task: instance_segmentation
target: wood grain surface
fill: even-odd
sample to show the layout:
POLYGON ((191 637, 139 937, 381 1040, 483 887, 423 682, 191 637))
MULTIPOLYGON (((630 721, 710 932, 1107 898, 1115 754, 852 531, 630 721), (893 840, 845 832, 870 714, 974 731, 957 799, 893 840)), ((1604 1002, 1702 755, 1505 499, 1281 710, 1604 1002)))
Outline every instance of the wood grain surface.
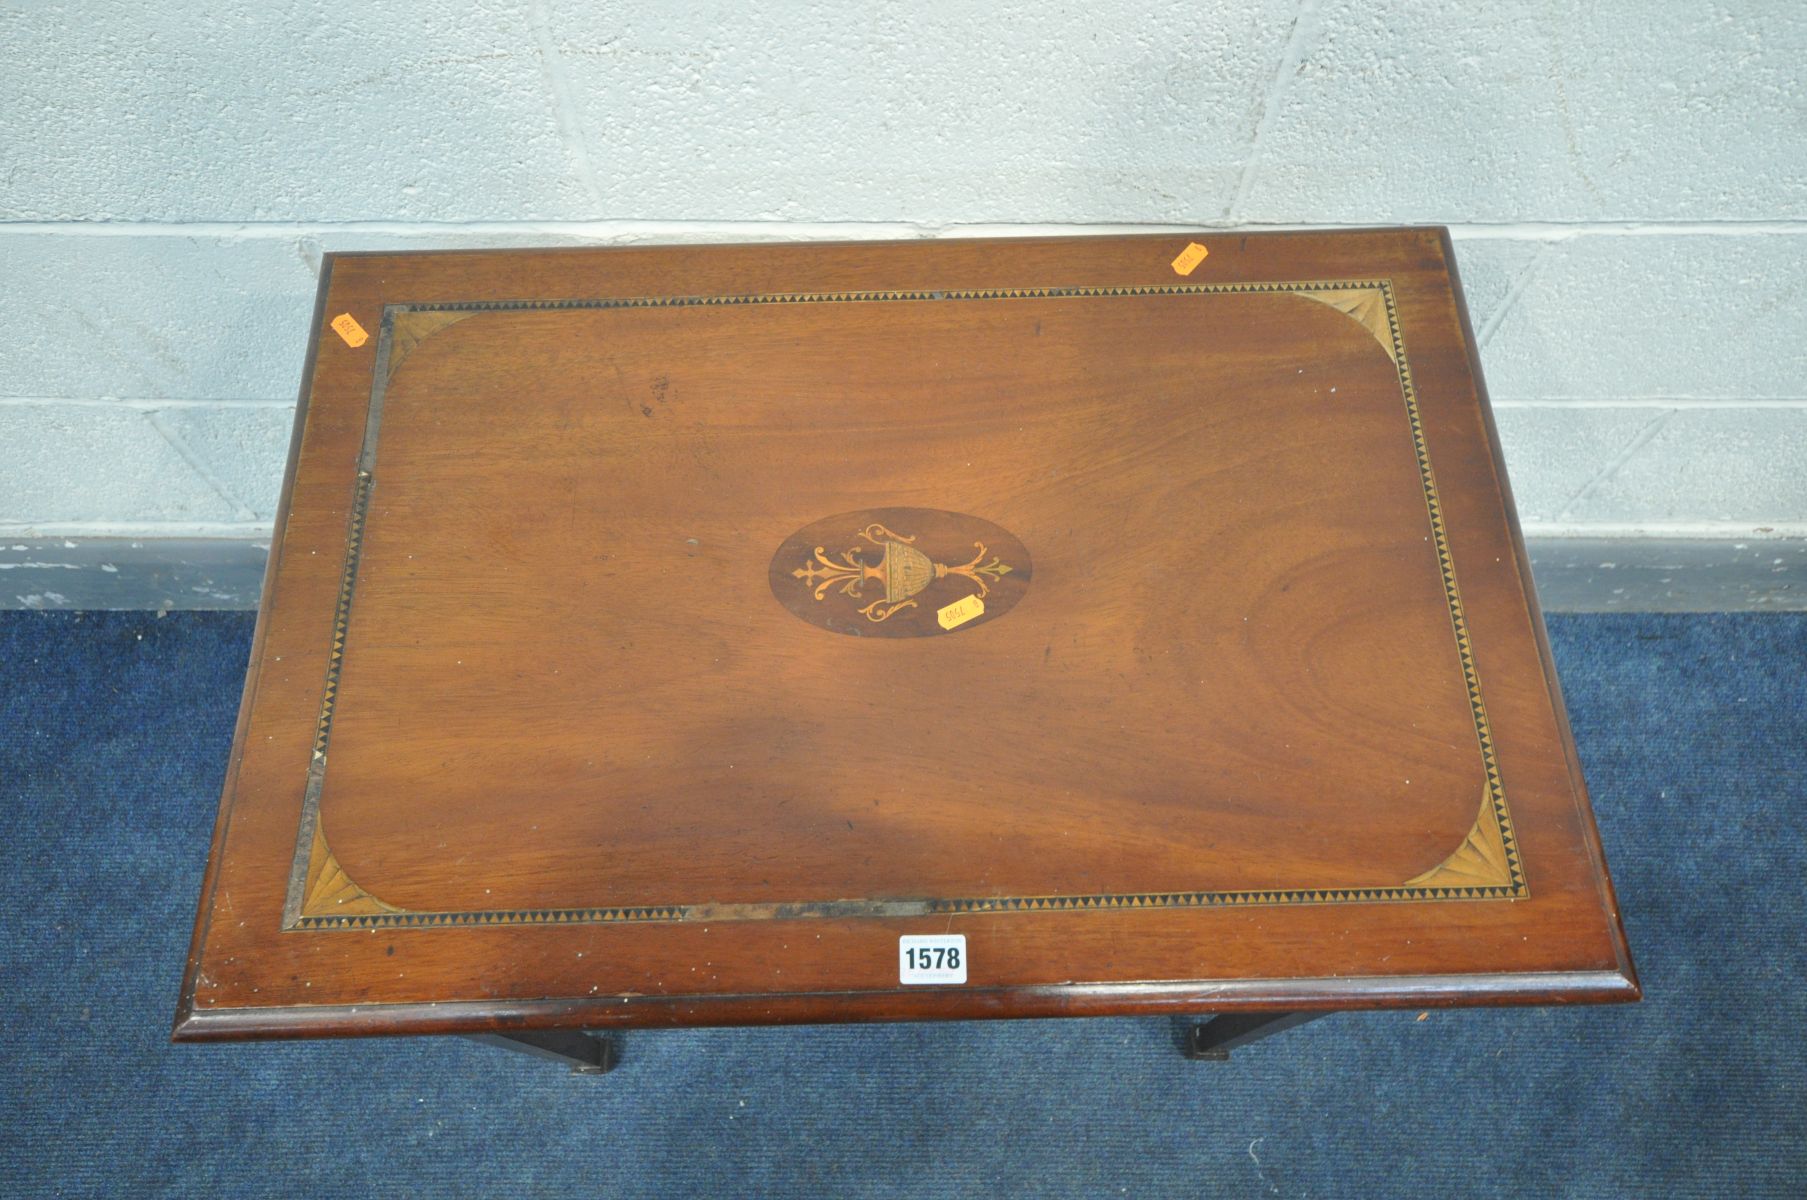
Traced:
POLYGON ((292 462, 176 1030, 182 1039, 585 1026, 1634 999, 1638 992, 1534 603, 1444 235, 1412 231, 331 256, 322 284, 292 462), (958 987, 900 987, 898 936, 965 933, 970 982, 958 987), (1210 253, 1183 278, 1171 263, 1191 239, 1210 253), (372 335, 354 347, 328 323, 345 313, 372 335))

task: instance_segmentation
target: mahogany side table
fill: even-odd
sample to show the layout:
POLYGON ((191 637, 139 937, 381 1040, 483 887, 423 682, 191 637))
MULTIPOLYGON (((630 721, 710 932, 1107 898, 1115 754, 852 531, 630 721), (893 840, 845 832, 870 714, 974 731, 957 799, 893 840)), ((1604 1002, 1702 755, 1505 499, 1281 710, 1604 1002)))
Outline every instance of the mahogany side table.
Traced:
POLYGON ((1203 1058, 1330 1010, 1632 1001, 1640 994, 1556 683, 1444 230, 329 255, 249 671, 174 1032, 178 1040, 466 1033, 606 1071, 625 1027, 1116 1014, 1187 1016, 1189 1051, 1203 1058))

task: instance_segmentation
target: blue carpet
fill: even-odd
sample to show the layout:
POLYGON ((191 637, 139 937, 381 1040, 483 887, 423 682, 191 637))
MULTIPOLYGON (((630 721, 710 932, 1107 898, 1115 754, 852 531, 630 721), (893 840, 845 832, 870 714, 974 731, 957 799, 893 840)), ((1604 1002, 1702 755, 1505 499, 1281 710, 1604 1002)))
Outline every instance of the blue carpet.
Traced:
POLYGON ((166 1042, 250 638, 248 614, 0 614, 0 791, 15 909, 0 938, 7 1021, 0 1045, 0 1191, 8 1195, 196 1196, 799 1195, 848 1196, 1798 1196, 1807 1195, 1807 1079, 1802 820, 1807 813, 1807 616, 1577 616, 1552 621, 1556 652, 1648 999, 1637 1007, 1335 1016, 1240 1053, 1230 1065, 1183 1062, 1158 1019, 650 1033, 630 1036, 625 1065, 600 1080, 458 1040, 174 1047, 166 1042))

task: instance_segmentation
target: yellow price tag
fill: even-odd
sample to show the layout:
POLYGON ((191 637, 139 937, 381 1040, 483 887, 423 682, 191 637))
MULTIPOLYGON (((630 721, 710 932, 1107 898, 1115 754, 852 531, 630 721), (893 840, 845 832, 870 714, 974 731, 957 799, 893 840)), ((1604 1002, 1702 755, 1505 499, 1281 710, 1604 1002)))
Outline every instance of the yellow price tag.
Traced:
POLYGON ((1185 248, 1171 263, 1173 270, 1181 276, 1188 276, 1208 256, 1209 250, 1203 245, 1194 242, 1188 244, 1185 248))
POLYGON ((943 629, 951 630, 980 616, 985 611, 983 601, 976 593, 939 609, 937 615, 937 620, 943 629))
POLYGON ((330 323, 331 328, 350 346, 354 348, 362 346, 368 339, 368 334, 350 313, 343 313, 333 319, 330 323))

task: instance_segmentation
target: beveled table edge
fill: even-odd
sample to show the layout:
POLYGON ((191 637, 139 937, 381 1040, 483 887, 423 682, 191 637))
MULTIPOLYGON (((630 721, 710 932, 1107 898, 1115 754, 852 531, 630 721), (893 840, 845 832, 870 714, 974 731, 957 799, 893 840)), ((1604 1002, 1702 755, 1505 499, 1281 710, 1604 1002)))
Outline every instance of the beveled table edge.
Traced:
POLYGON ((1616 970, 1511 974, 1073 984, 1034 987, 944 988, 673 997, 645 995, 493 1002, 489 1001, 195 1010, 185 1003, 172 1031, 174 1042, 196 1042, 465 1033, 513 1029, 620 1029, 859 1023, 944 1020, 1181 1015, 1235 1011, 1373 1011, 1397 1009, 1625 1003, 1642 999, 1637 980, 1616 970))

